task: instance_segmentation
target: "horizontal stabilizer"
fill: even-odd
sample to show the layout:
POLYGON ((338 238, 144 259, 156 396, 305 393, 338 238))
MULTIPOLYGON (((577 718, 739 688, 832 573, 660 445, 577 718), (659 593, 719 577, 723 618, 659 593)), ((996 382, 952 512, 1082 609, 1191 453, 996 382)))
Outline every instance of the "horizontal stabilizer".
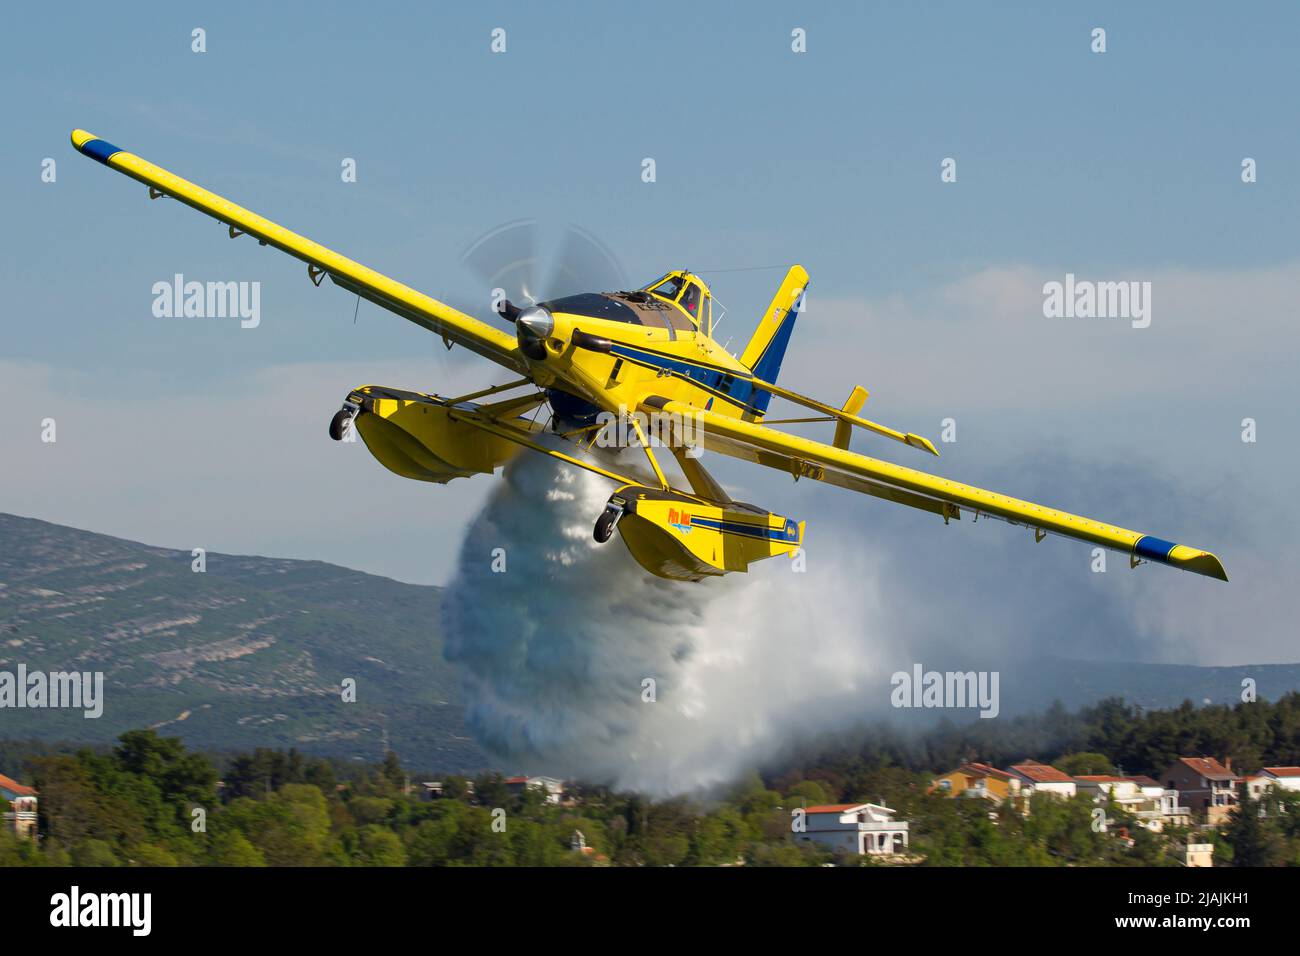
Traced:
POLYGON ((905 433, 860 417, 850 410, 861 389, 861 400, 856 402, 859 410, 868 393, 858 385, 842 409, 838 409, 819 401, 755 378, 750 382, 754 390, 767 392, 774 396, 816 411, 833 418, 838 422, 833 447, 848 449, 848 435, 841 432, 840 425, 856 426, 928 452, 938 457, 939 452, 927 438, 911 433, 905 433), (839 444, 842 436, 845 444, 839 444))

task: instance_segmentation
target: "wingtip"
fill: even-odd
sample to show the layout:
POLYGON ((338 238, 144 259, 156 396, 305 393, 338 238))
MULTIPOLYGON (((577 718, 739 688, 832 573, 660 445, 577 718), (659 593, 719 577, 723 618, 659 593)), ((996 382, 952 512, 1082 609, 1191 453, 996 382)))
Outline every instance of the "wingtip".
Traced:
POLYGON ((1226 582, 1229 580, 1225 569, 1219 558, 1212 553, 1185 546, 1179 545, 1173 549, 1169 556, 1169 562, 1176 566, 1199 574, 1226 582))
POLYGON ((1158 538, 1150 535, 1144 535, 1134 543, 1133 552, 1137 558, 1155 561, 1227 582, 1228 577, 1222 563, 1217 556, 1210 552, 1158 538))
POLYGON ((124 151, 113 144, 85 130, 75 128, 70 135, 72 144, 80 153, 105 165, 111 165, 110 161, 112 157, 124 151))

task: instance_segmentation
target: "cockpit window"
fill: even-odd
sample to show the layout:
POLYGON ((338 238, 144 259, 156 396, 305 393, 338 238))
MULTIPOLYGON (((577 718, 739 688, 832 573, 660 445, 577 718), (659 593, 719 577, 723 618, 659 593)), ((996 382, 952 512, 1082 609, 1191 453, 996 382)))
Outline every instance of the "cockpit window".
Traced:
POLYGON ((700 317, 699 313, 700 297, 700 287, 696 284, 692 282, 687 286, 686 290, 681 299, 680 305, 698 322, 700 317))
POLYGON ((675 276, 671 276, 652 288, 651 291, 655 294, 670 300, 676 300, 681 288, 681 279, 675 276))

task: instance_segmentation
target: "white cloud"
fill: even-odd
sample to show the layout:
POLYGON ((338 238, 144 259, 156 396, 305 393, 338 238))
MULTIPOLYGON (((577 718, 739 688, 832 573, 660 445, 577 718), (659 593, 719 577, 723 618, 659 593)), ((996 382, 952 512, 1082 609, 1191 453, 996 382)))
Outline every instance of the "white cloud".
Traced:
MULTIPOLYGON (((26 363, 0 362, 8 398, 0 439, 5 452, 3 509, 16 513, 163 546, 318 559, 423 584, 442 580, 454 555, 454 543, 491 485, 491 478, 459 479, 442 486, 393 476, 368 454, 363 443, 331 442, 326 426, 351 386, 377 382, 425 390, 431 378, 428 362, 368 362, 277 365, 234 380, 217 392, 196 389, 192 394, 162 394, 135 382, 26 363), (57 442, 41 443, 41 421, 49 416, 57 422, 57 442)), ((483 370, 472 364, 436 378, 443 394, 469 391, 483 383, 483 370)))
POLYGON ((968 275, 918 295, 812 300, 809 314, 800 321, 786 367, 806 382, 863 380, 880 400, 966 411, 1094 408, 1111 403, 1155 400, 1158 404, 1214 396, 1253 395, 1272 385, 1292 384, 1300 263, 1268 268, 1214 272, 1176 270, 1098 275, 1080 273, 1078 279, 1151 281, 1153 316, 1150 328, 1136 329, 1125 319, 1046 318, 1043 314, 1043 283, 1063 280, 1067 267, 1053 272, 1025 267, 992 268, 968 275))

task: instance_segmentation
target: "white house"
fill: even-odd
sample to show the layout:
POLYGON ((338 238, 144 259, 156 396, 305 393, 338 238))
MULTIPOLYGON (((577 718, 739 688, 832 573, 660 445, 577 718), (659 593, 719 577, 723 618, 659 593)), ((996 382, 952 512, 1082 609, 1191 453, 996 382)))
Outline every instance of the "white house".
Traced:
POLYGON ((543 792, 547 803, 554 804, 560 804, 564 791, 563 781, 549 776, 537 776, 531 777, 517 776, 506 779, 505 783, 512 792, 520 792, 526 788, 538 790, 543 792))
POLYGON ((1243 777, 1250 798, 1255 801, 1261 800, 1276 781, 1273 777, 1268 776, 1262 774, 1248 774, 1243 777))
POLYGON ((1279 789, 1296 792, 1300 792, 1300 767, 1264 767, 1259 776, 1269 780, 1271 784, 1279 789))
POLYGON ((1135 816, 1141 826, 1154 832, 1162 832, 1165 826, 1191 825, 1191 809, 1179 804, 1179 794, 1176 790, 1163 787, 1158 781, 1146 776, 1085 775, 1076 778, 1080 793, 1093 795, 1096 803, 1105 804, 1112 798, 1117 806, 1135 816))
POLYGON ((1141 825, 1155 832, 1161 832, 1165 826, 1191 826, 1191 808, 1180 805, 1178 791, 1166 788, 1158 781, 1148 776, 1133 776, 1126 778, 1133 782, 1146 800, 1146 804, 1137 808, 1135 812, 1141 825))
POLYGON ((1021 780, 1020 792, 1031 796, 1037 793, 1049 794, 1067 799, 1076 796, 1077 785, 1074 779, 1051 765, 1028 759, 1008 768, 1008 772, 1021 780))
POLYGON ((1140 804, 1146 799, 1139 782, 1131 778, 1109 775, 1083 775, 1076 778, 1079 793, 1092 794, 1103 803, 1108 796, 1122 806, 1140 804))
POLYGON ((861 804, 820 805, 804 808, 801 832, 796 818, 795 838, 807 842, 816 842, 829 848, 855 855, 889 855, 906 851, 909 839, 908 822, 893 819, 897 811, 881 805, 865 803, 861 804))

